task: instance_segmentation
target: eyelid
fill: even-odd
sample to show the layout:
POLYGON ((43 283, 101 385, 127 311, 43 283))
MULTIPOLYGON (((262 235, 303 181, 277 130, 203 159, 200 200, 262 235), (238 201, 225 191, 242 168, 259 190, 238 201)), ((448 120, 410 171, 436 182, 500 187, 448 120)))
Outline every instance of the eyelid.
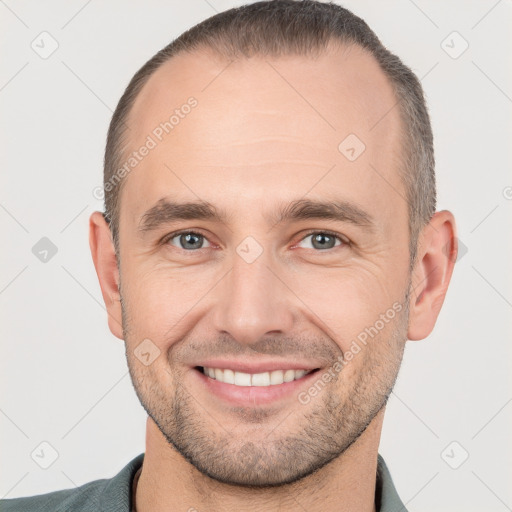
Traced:
MULTIPOLYGON (((306 238, 314 234, 325 234, 333 237, 338 239, 344 245, 351 245, 351 241, 346 236, 331 230, 327 229, 312 229, 301 236, 300 240, 292 247, 294 247, 301 242, 306 238)), ((328 249, 323 251, 315 251, 318 252, 329 252, 330 250, 328 249)), ((337 246, 340 247, 342 246, 337 246)), ((332 250, 335 248, 331 249, 332 250)))
MULTIPOLYGON (((158 244, 165 245, 171 240, 179 235, 184 234, 194 234, 199 235, 206 239, 208 243, 212 244, 207 235, 206 235, 199 229, 183 229, 165 235, 158 244)), ((191 253, 196 252, 201 249, 193 251, 185 251, 191 253)), ((175 247, 176 249, 180 249, 179 247, 175 247)))

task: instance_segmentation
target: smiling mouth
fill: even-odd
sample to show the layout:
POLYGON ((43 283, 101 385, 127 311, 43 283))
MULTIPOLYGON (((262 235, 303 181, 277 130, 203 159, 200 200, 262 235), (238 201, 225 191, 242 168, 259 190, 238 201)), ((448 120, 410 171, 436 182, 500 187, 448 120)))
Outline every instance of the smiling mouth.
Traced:
POLYGON ((319 368, 311 370, 296 369, 278 370, 253 374, 225 369, 198 366, 194 368, 210 378, 223 383, 241 387, 257 386, 262 387, 270 387, 294 381, 299 380, 312 373, 317 372, 319 368))

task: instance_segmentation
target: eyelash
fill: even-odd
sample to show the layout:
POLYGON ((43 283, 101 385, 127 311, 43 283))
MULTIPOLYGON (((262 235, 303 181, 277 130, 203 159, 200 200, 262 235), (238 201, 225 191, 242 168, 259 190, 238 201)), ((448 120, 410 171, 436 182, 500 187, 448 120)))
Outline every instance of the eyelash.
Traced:
MULTIPOLYGON (((337 248, 340 248, 344 246, 350 246, 351 244, 350 240, 343 236, 343 237, 337 233, 329 230, 311 230, 302 237, 296 245, 312 235, 321 234, 327 235, 333 237, 343 243, 330 249, 320 250, 314 251, 319 253, 324 252, 330 252, 337 248)), ((164 245, 171 240, 176 237, 183 234, 191 234, 198 235, 204 238, 209 241, 207 237, 199 231, 186 230, 182 230, 171 233, 167 235, 161 240, 161 244, 164 245)), ((195 250, 187 250, 176 247, 174 248, 190 253, 194 253, 201 249, 195 250)))
POLYGON ((312 230, 307 233, 300 239, 298 243, 300 243, 311 235, 322 234, 330 236, 336 239, 341 242, 341 244, 330 249, 321 250, 317 250, 311 249, 317 253, 330 253, 337 249, 339 250, 351 246, 350 240, 345 236, 329 230, 312 230))

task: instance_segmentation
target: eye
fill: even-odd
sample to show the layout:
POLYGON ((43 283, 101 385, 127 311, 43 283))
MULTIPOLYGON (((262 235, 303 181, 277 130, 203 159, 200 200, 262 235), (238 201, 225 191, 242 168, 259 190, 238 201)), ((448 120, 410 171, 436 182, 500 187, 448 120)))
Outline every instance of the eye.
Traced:
POLYGON ((349 242, 336 233, 329 231, 312 231, 305 236, 299 243, 311 238, 311 243, 309 248, 317 249, 321 251, 332 249, 341 245, 348 245, 349 242), (336 241, 339 241, 340 243, 336 245, 336 241))
POLYGON ((203 248, 203 242, 205 241, 209 244, 205 236, 199 233, 191 231, 182 231, 178 232, 172 233, 162 240, 162 244, 169 244, 187 251, 192 251, 203 248), (174 239, 177 239, 177 245, 173 243, 174 239))
MULTIPOLYGON (((164 245, 168 244, 183 250, 193 252, 200 249, 211 247, 210 243, 205 236, 200 233, 193 231, 179 231, 168 235, 160 242, 164 245), (205 241, 208 245, 204 246, 205 241)), ((303 243, 308 239, 311 239, 311 242, 307 248, 317 249, 319 251, 324 251, 351 243, 338 234, 330 231, 322 230, 324 231, 313 231, 304 236, 298 244, 303 243)))

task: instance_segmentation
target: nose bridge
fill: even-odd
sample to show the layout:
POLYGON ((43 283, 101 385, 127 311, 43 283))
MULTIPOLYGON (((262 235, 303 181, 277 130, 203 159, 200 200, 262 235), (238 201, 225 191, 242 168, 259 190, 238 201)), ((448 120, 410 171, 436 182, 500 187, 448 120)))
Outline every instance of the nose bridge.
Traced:
POLYGON ((292 306, 290 302, 287 288, 278 277, 271 257, 267 251, 263 251, 252 261, 258 249, 251 240, 247 240, 247 245, 242 242, 234 253, 232 269, 222 281, 222 286, 219 298, 215 305, 216 309, 214 317, 215 327, 219 332, 227 332, 240 343, 249 344, 256 342, 266 334, 273 331, 284 332, 291 330, 293 322, 292 306))

